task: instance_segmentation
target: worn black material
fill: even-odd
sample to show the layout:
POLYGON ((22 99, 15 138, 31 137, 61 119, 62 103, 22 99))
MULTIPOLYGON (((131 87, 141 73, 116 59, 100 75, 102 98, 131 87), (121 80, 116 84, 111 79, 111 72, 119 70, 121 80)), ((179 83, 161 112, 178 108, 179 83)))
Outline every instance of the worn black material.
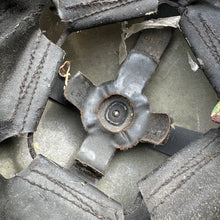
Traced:
POLYGON ((50 97, 49 98, 54 101, 59 103, 60 104, 64 105, 70 108, 72 108, 72 106, 65 98, 63 93, 63 89, 65 84, 65 80, 61 76, 57 75, 54 80, 54 83, 51 89, 50 97))
POLYGON ((181 151, 176 154, 172 157, 156 171, 155 171, 139 182, 139 187, 149 212, 152 220, 155 219, 220 219, 220 177, 220 129, 212 129, 200 139, 192 143, 181 151))
POLYGON ((158 1, 156 0, 104 0, 106 1, 98 0, 79 0, 75 1, 69 0, 65 0, 61 1, 57 0, 52 0, 56 6, 58 13, 60 17, 63 22, 67 23, 72 30, 79 30, 83 29, 115 22, 122 21, 130 19, 137 17, 145 16, 147 14, 153 13, 157 11, 158 1))
POLYGON ((152 145, 152 148, 157 150, 170 156, 174 155, 176 153, 189 144, 193 141, 194 141, 202 137, 202 133, 201 133, 191 130, 186 129, 181 127, 175 126, 175 129, 171 129, 167 143, 163 145, 152 145))
POLYGON ((170 118, 165 114, 153 114, 149 112, 149 104, 146 97, 142 95, 142 91, 146 83, 149 79, 157 66, 158 62, 170 39, 171 33, 168 28, 163 30, 149 30, 142 33, 134 49, 131 51, 123 65, 121 67, 117 79, 111 82, 107 82, 97 87, 92 84, 83 74, 77 73, 69 82, 65 90, 64 94, 68 101, 75 105, 81 112, 82 121, 85 129, 88 133, 87 137, 84 141, 77 155, 77 161, 86 166, 91 168, 100 174, 103 175, 114 153, 116 148, 125 149, 129 148, 135 145, 141 140, 157 144, 161 144, 167 137, 170 129, 170 118), (113 114, 118 117, 117 120, 110 117, 109 114, 113 114), (158 130, 162 131, 155 135, 158 130), (112 113, 108 113, 113 109, 112 113))
POLYGON ((79 177, 75 176, 70 172, 62 168, 39 154, 36 159, 32 161, 31 165, 26 169, 12 178, 7 180, 0 176, 0 213, 1 219, 8 219, 12 220, 17 219, 27 220, 34 219, 57 219, 61 220, 72 219, 123 219, 123 211, 121 206, 94 187, 89 184, 79 177))
POLYGON ((60 48, 48 40, 38 28, 39 24, 38 23, 41 9, 45 1, 41 0, 35 1, 25 0, 27 1, 5 1, 1 2, 1 18, 0 41, 0 57, 1 65, 0 69, 1 73, 0 78, 0 141, 13 136, 35 131, 47 101, 50 92, 50 88, 52 84, 56 73, 62 61, 64 53, 60 48))
POLYGON ((180 27, 184 34, 189 44, 196 56, 200 66, 204 71, 207 77, 214 88, 219 98, 220 98, 220 71, 219 73, 220 65, 220 15, 220 1, 210 1, 200 1, 193 5, 187 6, 182 16, 180 23, 180 27))

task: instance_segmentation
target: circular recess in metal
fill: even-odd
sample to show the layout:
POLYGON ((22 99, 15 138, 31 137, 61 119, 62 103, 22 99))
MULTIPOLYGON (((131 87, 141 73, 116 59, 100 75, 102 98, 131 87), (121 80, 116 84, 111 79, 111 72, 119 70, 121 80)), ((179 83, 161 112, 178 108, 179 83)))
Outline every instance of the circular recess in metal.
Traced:
POLYGON ((127 129, 132 124, 134 117, 134 110, 132 104, 126 97, 119 95, 113 95, 103 100, 98 109, 98 118, 104 128, 114 133, 117 133, 127 129))

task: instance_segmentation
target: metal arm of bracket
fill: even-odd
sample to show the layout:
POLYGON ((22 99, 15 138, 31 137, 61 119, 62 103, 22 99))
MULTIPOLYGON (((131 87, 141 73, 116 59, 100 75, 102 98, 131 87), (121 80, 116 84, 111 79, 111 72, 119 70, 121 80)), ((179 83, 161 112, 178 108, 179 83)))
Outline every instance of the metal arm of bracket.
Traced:
POLYGON ((170 127, 170 119, 168 115, 162 114, 150 113, 148 100, 141 92, 158 65, 160 58, 170 39, 172 32, 168 29, 163 30, 148 30, 142 33, 135 47, 130 53, 119 71, 118 77, 115 81, 107 82, 97 87, 92 84, 83 74, 77 73, 69 82, 64 92, 66 99, 76 106, 80 111, 83 125, 88 134, 81 147, 77 155, 76 160, 82 164, 91 168, 103 176, 116 149, 127 149, 135 146, 138 142, 143 141, 155 144, 162 144, 166 139, 169 133, 170 127))

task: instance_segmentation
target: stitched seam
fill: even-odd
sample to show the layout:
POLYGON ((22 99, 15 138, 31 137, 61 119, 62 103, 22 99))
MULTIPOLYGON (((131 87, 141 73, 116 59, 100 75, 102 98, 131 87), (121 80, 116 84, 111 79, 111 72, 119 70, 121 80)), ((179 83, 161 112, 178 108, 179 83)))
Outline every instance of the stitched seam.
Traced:
MULTIPOLYGON (((90 200, 94 202, 102 207, 110 209, 114 211, 118 211, 112 208, 113 207, 106 206, 100 203, 94 199, 89 197, 83 193, 74 188, 69 186, 64 183, 59 181, 60 180, 55 179, 52 177, 46 174, 39 171, 40 170, 31 169, 31 171, 36 173, 40 175, 45 177, 45 178, 51 182, 52 182, 57 185, 58 185, 64 189, 65 190, 72 194, 75 197, 76 196, 78 200, 78 197, 72 193, 72 192, 65 188, 68 188, 73 191, 90 200)), ((89 206, 88 204, 82 201, 82 203, 84 203, 88 206, 89 206)), ((79 200, 81 200, 80 197, 79 200)))
POLYGON ((161 200, 159 204, 155 206, 152 210, 152 215, 155 215, 155 210, 161 206, 165 201, 167 198, 171 197, 171 195, 179 189, 186 183, 195 175, 196 175, 196 171, 199 171, 200 170, 205 166, 211 161, 215 158, 219 156, 220 154, 220 152, 218 152, 213 155, 207 157, 206 159, 209 158, 205 163, 200 166, 199 166, 186 177, 186 179, 182 179, 177 185, 176 188, 175 188, 161 200))
POLYGON ((178 175, 174 175, 164 182, 164 184, 159 187, 156 191, 157 192, 155 192, 148 197, 147 200, 149 199, 157 193, 158 193, 161 188, 167 185, 175 178, 176 178, 185 173, 189 170, 195 167, 196 167, 201 163, 206 160, 206 157, 205 157, 200 160, 195 162, 195 163, 188 167, 186 169, 179 173, 176 174, 178 175))
POLYGON ((9 126, 10 127, 11 124, 8 124, 11 122, 7 120, 5 121, 0 121, 0 134, 2 134, 6 128, 7 130, 9 126))
POLYGON ((188 21, 192 26, 198 34, 205 45, 210 52, 212 56, 217 62, 218 63, 219 63, 217 58, 217 61, 216 58, 215 52, 214 54, 212 50, 206 41, 205 42, 204 38, 198 28, 198 27, 195 26, 186 14, 185 13, 185 17, 186 17, 188 21))
POLYGON ((90 209, 85 208, 80 204, 79 204, 74 201, 67 198, 59 193, 58 193, 53 190, 46 188, 45 187, 41 185, 31 181, 21 176, 16 176, 18 177, 32 185, 44 190, 50 192, 63 199, 71 203, 77 207, 81 209, 86 212, 91 214, 99 219, 99 216, 98 216, 94 213, 89 210, 90 209))
POLYGON ((214 39, 216 39, 220 45, 220 39, 217 37, 215 32, 211 29, 206 20, 204 20, 201 16, 201 14, 199 14, 200 16, 201 22, 203 22, 203 24, 212 35, 213 35, 214 39))
POLYGON ((198 164, 195 164, 191 166, 187 167, 186 169, 181 172, 180 172, 184 167, 185 169, 185 166, 191 162, 195 159, 199 157, 207 147, 215 141, 216 137, 214 137, 210 142, 201 149, 200 149, 198 153, 194 155, 188 160, 179 168, 167 179, 165 180, 163 184, 162 184, 151 193, 146 199, 147 200, 148 200, 153 196, 163 187, 167 185, 175 178, 184 173, 190 169, 191 169, 192 166, 196 166, 198 164))
POLYGON ((48 51, 51 44, 50 41, 47 45, 46 49, 42 58, 40 61, 39 65, 37 67, 35 72, 32 77, 32 78, 27 87, 25 93, 26 94, 28 89, 29 89, 35 78, 36 78, 35 87, 33 88, 29 103, 26 109, 26 112, 24 118, 23 117, 22 127, 19 132, 20 135, 24 129, 24 128, 26 124, 26 120, 28 116, 33 99, 37 89, 41 74, 42 74, 42 70, 43 70, 47 55, 48 55, 48 51))
POLYGON ((211 44, 211 48, 210 50, 212 51, 213 55, 218 63, 220 62, 220 56, 219 54, 216 46, 215 43, 214 43, 212 38, 211 35, 211 33, 214 38, 215 39, 219 42, 217 43, 220 43, 218 38, 216 36, 214 32, 209 30, 211 30, 211 29, 207 22, 204 18, 203 19, 200 13, 198 14, 199 16, 200 21, 205 29, 206 32, 205 32, 207 35, 211 44))
MULTIPOLYGON (((75 19, 72 20, 72 22, 75 22, 91 16, 98 14, 102 12, 104 12, 118 7, 125 6, 133 2, 133 0, 128 0, 127 2, 116 4, 113 6, 106 8, 97 10, 93 12, 86 14, 83 15, 75 18, 75 19)), ((143 1, 141 0, 136 0, 136 2, 139 1, 143 1)))
POLYGON ((7 33, 4 35, 0 37, 0 40, 7 38, 7 36, 8 36, 15 33, 19 28, 20 27, 22 22, 28 22, 32 21, 35 16, 41 15, 41 12, 40 11, 38 12, 33 11, 31 12, 25 16, 26 17, 21 18, 20 22, 18 22, 11 32, 7 33))
MULTIPOLYGON (((84 8, 94 6, 99 6, 112 5, 116 3, 120 3, 127 2, 127 0, 119 0, 105 1, 95 0, 93 1, 92 1, 85 3, 82 2, 74 5, 64 7, 66 8, 64 9, 73 9, 84 8)), ((135 0, 130 1, 133 2, 135 2, 135 0)))
POLYGON ((201 22, 208 31, 209 32, 213 35, 214 39, 215 39, 219 42, 217 43, 220 43, 220 40, 216 34, 210 27, 207 22, 201 15, 199 12, 199 17, 201 22))
POLYGON ((11 117, 10 120, 13 120, 15 117, 17 113, 19 107, 22 102, 21 100, 25 97, 22 97, 22 95, 23 93, 26 85, 27 79, 30 74, 30 71, 32 67, 34 59, 35 59, 36 50, 38 49, 41 37, 42 37, 42 34, 41 31, 37 38, 35 42, 35 46, 30 56, 29 62, 28 66, 27 71, 23 77, 23 80, 20 86, 19 96, 13 112, 11 117))

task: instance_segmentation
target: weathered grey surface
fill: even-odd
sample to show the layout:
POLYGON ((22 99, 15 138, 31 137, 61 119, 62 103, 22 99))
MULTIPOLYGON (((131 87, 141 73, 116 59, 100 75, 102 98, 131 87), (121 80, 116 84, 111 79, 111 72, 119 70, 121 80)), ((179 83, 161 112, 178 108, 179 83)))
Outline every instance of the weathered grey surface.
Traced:
POLYGON ((52 43, 39 31, 34 31, 28 41, 23 43, 27 45, 25 49, 19 56, 19 60, 14 71, 8 73, 7 77, 2 84, 0 94, 0 101, 1 105, 0 112, 0 141, 13 136, 35 131, 47 102, 53 80, 62 61, 64 53, 61 49, 52 43))
POLYGON ((198 2, 198 3, 194 5, 187 7, 182 17, 180 22, 180 26, 189 44, 196 56, 199 64, 206 74, 206 75, 210 82, 213 86, 217 94, 220 98, 220 71, 219 73, 220 65, 220 25, 219 27, 220 19, 219 15, 220 13, 220 1, 205 1, 206 3, 202 1, 198 2))
POLYGON ((220 168, 220 129, 214 129, 205 134, 202 138, 195 142, 194 142, 171 158, 156 171, 146 177, 139 183, 139 187, 149 211, 151 215, 151 219, 220 219, 220 168))
POLYGON ((36 220, 45 219, 55 219, 59 220, 66 219, 117 219, 124 219, 122 207, 117 203, 92 186, 87 183, 82 179, 76 176, 40 155, 34 160, 33 160, 29 167, 11 179, 7 180, 3 179, 0 175, 0 213, 1 219, 8 219, 13 220, 18 219, 27 220, 32 219, 36 220))
POLYGON ((74 30, 79 30, 96 26, 122 21, 133 18, 143 16, 148 13, 153 13, 157 11, 158 1, 156 0, 109 0, 105 1, 99 0, 74 0, 76 1, 69 0, 65 0, 61 1, 57 0, 53 0, 53 1, 57 8, 58 13, 62 21, 66 23, 74 30))
POLYGON ((39 29, 38 25, 42 5, 44 1, 35 1, 33 5, 30 1, 16 1, 9 3, 5 2, 4 13, 6 13, 2 15, 0 35, 0 58, 1 65, 0 69, 1 73, 0 78, 0 141, 2 141, 13 136, 35 131, 47 102, 49 95, 51 86, 58 68, 62 61, 64 53, 61 48, 55 45, 47 39, 39 29))

